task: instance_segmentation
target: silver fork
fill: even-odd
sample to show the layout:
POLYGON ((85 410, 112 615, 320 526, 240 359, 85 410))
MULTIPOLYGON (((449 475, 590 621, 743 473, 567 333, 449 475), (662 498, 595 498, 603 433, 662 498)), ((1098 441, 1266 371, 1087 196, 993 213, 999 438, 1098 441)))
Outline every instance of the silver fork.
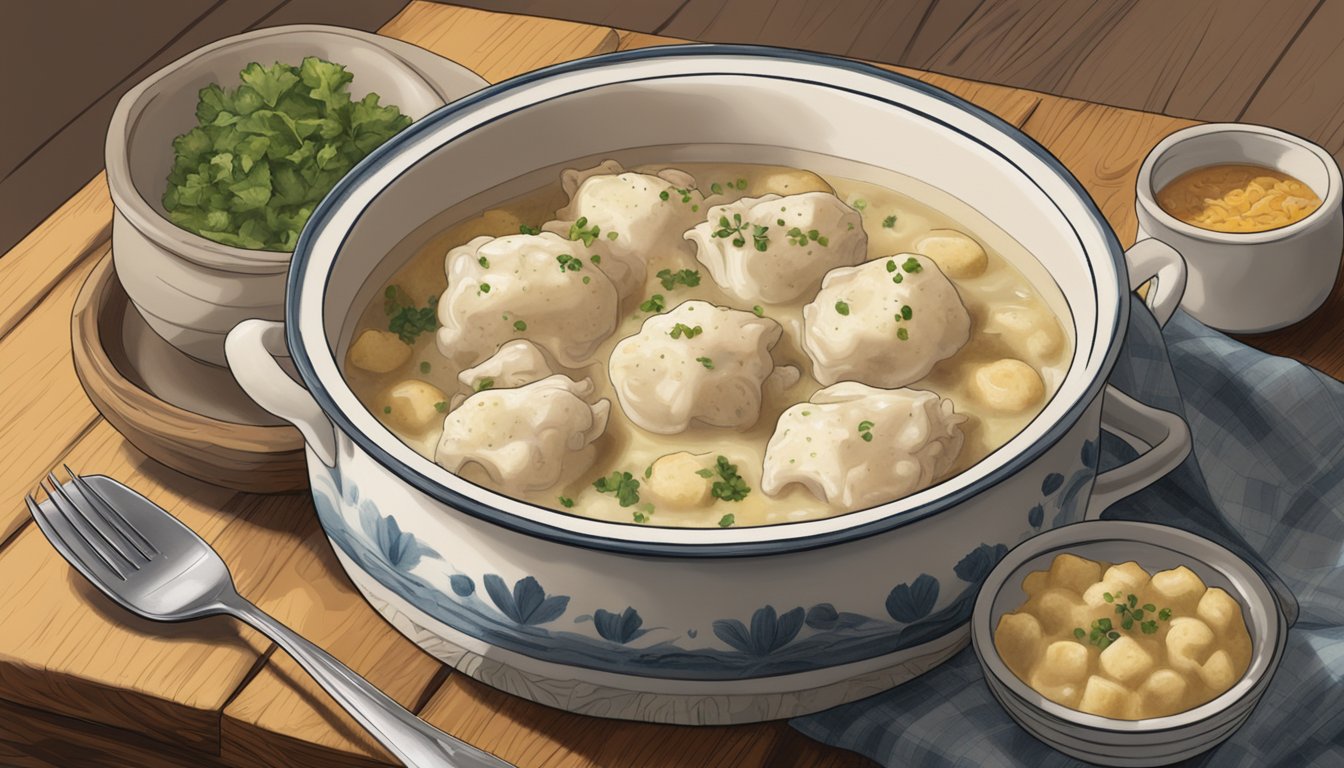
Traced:
POLYGON ((168 512, 121 483, 102 475, 78 476, 66 466, 70 480, 62 485, 53 473, 47 475, 47 500, 39 504, 32 495, 24 497, 34 520, 58 552, 106 595, 133 613, 156 621, 182 621, 222 614, 236 617, 268 636, 300 663, 342 706, 403 764, 412 768, 508 768, 512 765, 428 725, 322 649, 300 636, 238 594, 225 564, 209 544, 168 512))

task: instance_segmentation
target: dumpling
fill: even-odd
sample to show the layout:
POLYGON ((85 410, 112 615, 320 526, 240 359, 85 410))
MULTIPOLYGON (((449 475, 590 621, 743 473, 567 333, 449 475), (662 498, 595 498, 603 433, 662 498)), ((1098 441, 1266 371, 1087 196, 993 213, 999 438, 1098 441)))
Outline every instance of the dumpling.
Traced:
POLYGON ((551 353, 563 366, 576 367, 583 365, 601 343, 614 332, 618 321, 618 295, 609 277, 593 266, 582 249, 552 233, 535 235, 515 235, 496 238, 480 237, 449 251, 446 261, 448 288, 436 305, 441 326, 437 334, 439 352, 460 365, 475 365, 495 353, 501 344, 524 337, 551 353))
POLYGON ((804 307, 803 347, 814 364, 814 377, 825 386, 847 379, 882 388, 901 388, 927 375, 936 363, 956 353, 970 338, 970 317, 954 286, 928 257, 902 254, 830 271, 814 301, 804 307))
POLYGON ((690 174, 668 168, 655 175, 625 171, 619 163, 609 160, 596 167, 584 170, 569 169, 562 173, 562 186, 569 198, 569 204, 557 212, 556 220, 545 224, 543 229, 586 244, 603 243, 607 252, 602 258, 600 268, 610 276, 623 297, 642 287, 646 276, 648 259, 664 250, 676 250, 681 233, 702 217, 703 198, 690 174))
POLYGON ((745 429, 755 424, 760 414, 762 384, 775 367, 770 352, 783 331, 777 322, 751 313, 714 305, 703 301, 688 301, 663 314, 646 319, 639 333, 617 343, 610 356, 610 379, 624 413, 639 427, 658 434, 674 434, 684 431, 693 421, 712 426, 745 429))
POLYGON ((595 390, 590 379, 575 381, 563 375, 557 375, 513 389, 491 389, 476 393, 447 415, 435 456, 436 463, 457 474, 467 463, 477 463, 487 472, 492 481, 512 491, 534 491, 549 488, 561 480, 588 470, 596 453, 588 446, 605 432, 611 404, 605 398, 590 405, 586 400, 595 390))
POLYGON ((967 417, 955 412, 953 403, 932 392, 906 389, 885 390, 847 382, 818 391, 809 402, 791 406, 780 417, 766 450, 762 486, 766 494, 777 495, 790 483, 800 483, 820 499, 850 511, 894 500, 928 487, 953 466, 965 440, 961 426, 967 417))
POLYGON ((684 235, 697 246, 697 258, 723 290, 745 302, 784 303, 813 293, 828 270, 860 263, 866 258, 867 240, 859 214, 830 193, 810 192, 783 197, 771 194, 710 207, 707 218, 684 235))
POLYGON ((943 229, 932 231, 916 243, 915 247, 918 252, 931 258, 937 263, 945 275, 954 279, 963 279, 976 277, 984 273, 988 263, 987 254, 980 244, 968 236, 955 230, 943 229))
POLYGON ((553 373, 542 352, 535 344, 526 340, 516 340, 505 343, 493 356, 476 366, 461 372, 457 378, 462 384, 476 391, 493 388, 510 388, 522 386, 549 377, 553 373))

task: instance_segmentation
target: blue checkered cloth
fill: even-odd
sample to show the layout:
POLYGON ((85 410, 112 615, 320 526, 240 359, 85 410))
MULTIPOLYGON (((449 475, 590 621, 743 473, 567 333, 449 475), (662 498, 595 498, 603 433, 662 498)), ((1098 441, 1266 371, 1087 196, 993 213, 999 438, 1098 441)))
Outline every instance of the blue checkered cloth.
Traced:
MULTIPOLYGON (((1179 468, 1149 488, 1112 506, 1102 517, 1175 525, 1219 542, 1268 570, 1296 597, 1301 613, 1289 636, 1282 663, 1264 697, 1243 727, 1223 745, 1189 761, 1188 765, 1264 767, 1344 766, 1344 384, 1305 365, 1259 352, 1206 327, 1180 311, 1163 331, 1136 299, 1127 339, 1110 382, 1140 401, 1184 415, 1193 433, 1194 452, 1179 468)), ((790 722, 810 738, 866 755, 886 766, 1071 766, 1083 764, 1050 748, 1016 725, 991 696, 969 647, 942 666, 894 690, 790 722)), ((1134 450, 1112 435, 1102 436, 1102 469, 1133 458, 1134 450)))

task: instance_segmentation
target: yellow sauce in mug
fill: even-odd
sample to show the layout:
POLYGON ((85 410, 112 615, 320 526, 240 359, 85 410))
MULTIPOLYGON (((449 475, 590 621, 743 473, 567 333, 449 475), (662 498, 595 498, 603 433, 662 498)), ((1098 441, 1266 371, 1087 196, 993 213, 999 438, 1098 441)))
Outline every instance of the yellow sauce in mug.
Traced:
POLYGON ((1300 180, 1276 170, 1250 164, 1219 164, 1194 169, 1177 177, 1157 193, 1157 202, 1165 212, 1184 222, 1211 231, 1231 233, 1254 233, 1280 228, 1304 219, 1322 205, 1319 196, 1300 180))

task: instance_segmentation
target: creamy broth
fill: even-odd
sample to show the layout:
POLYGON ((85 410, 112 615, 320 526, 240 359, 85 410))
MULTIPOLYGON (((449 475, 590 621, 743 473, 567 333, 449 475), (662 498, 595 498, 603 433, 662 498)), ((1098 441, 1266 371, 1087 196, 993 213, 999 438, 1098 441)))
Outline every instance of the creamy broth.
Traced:
MULTIPOLYGON (((591 465, 567 473, 554 486, 538 491, 523 491, 494 482, 479 464, 466 464, 458 474, 472 482, 548 508, 619 522, 669 526, 710 527, 725 525, 764 525, 831 516, 846 511, 794 483, 773 497, 760 490, 765 452, 780 416, 788 407, 805 402, 823 386, 813 377, 813 364, 800 342, 804 305, 812 301, 820 284, 788 303, 744 302, 722 289, 696 257, 696 246, 678 237, 649 246, 645 284, 621 302, 619 326, 580 367, 554 369, 575 379, 591 378, 596 390, 586 400, 609 399, 611 412, 604 434, 588 447, 594 454, 591 465), (766 381, 758 420, 744 431, 693 423, 679 434, 659 435, 640 428, 626 418, 610 379, 607 363, 617 343, 640 332, 643 323, 658 312, 640 310, 653 294, 664 296, 665 312, 691 299, 753 312, 779 322, 784 332, 771 351, 775 366, 794 365, 802 375, 788 387, 766 381), (720 454, 728 459, 751 491, 740 501, 713 500, 697 510, 621 505, 617 497, 594 488, 594 479, 624 471, 647 484, 646 470, 660 457, 679 452, 704 455, 710 467, 720 454), (699 285, 664 288, 658 272, 698 271, 699 285)), ((915 199, 923 188, 915 180, 900 189, 825 174, 839 199, 860 213, 869 260, 917 251, 918 242, 942 230, 962 231, 985 248, 984 271, 972 276, 949 276, 971 319, 970 341, 909 387, 932 391, 954 402, 957 413, 965 415, 963 447, 944 479, 974 465, 1023 429, 1041 410, 1063 380, 1074 347, 1067 324, 1061 324, 1052 309, 1066 306, 1056 286, 1047 279, 1031 283, 1015 265, 1033 257, 971 210, 955 210, 956 202, 940 199, 940 211, 915 199), (975 387, 976 370, 1001 359, 1020 360, 1040 375, 1044 393, 1029 407, 1010 413, 985 406, 975 387), (980 224, 972 232, 965 222, 980 224)), ((433 461, 443 429, 443 416, 473 391, 458 381, 458 373, 482 360, 450 360, 439 352, 433 332, 416 337, 404 361, 391 359, 375 367, 391 369, 374 373, 355 364, 353 346, 344 365, 348 383, 367 408, 409 446, 433 461), (409 427, 389 393, 407 379, 425 382, 444 394, 427 428, 409 427)), ((491 207, 434 235, 376 291, 354 328, 352 339, 366 331, 390 329, 384 293, 391 286, 401 302, 422 305, 447 291, 444 254, 476 237, 518 234, 520 226, 540 227, 568 202, 558 181, 491 207)), ((706 198, 699 211, 773 189, 784 195, 803 190, 780 188, 782 174, 800 178, 794 169, 768 165, 679 162, 632 166, 629 170, 652 174, 670 165, 690 175, 706 198)))

